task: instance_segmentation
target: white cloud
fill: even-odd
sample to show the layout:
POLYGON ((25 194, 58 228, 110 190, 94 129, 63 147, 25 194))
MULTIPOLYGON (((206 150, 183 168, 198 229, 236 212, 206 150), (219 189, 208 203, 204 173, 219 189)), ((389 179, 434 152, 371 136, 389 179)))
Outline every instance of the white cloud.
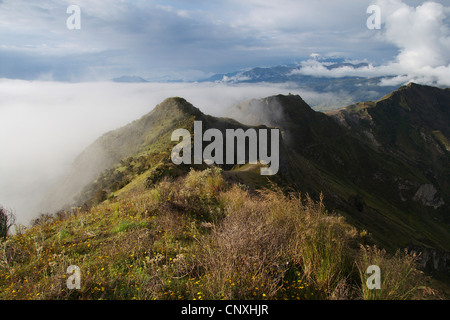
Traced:
POLYGON ((388 13, 386 18, 385 31, 386 40, 394 44, 400 49, 400 53, 397 58, 398 62, 406 68, 410 68, 415 69, 425 67, 437 67, 450 64, 450 31, 446 22, 446 16, 449 12, 443 5, 433 2, 427 2, 415 8, 396 1, 379 0, 380 8, 388 13))
POLYGON ((450 7, 446 7, 439 3, 430 1, 424 3, 416 7, 410 6, 399 0, 380 0, 376 3, 380 6, 384 24, 381 33, 377 36, 383 40, 394 45, 398 48, 397 56, 381 65, 377 66, 371 65, 357 69, 345 67, 329 70, 317 60, 302 61, 301 68, 293 73, 332 77, 351 76, 373 77, 382 76, 394 76, 391 78, 382 80, 381 85, 395 85, 407 83, 411 81, 426 84, 450 86, 450 29, 448 23, 450 19, 450 7))
POLYGON ((385 36, 386 40, 396 45, 400 51, 395 61, 387 65, 397 72, 398 75, 407 75, 414 81, 431 84, 435 84, 450 86, 450 30, 448 24, 450 17, 450 7, 445 7, 441 4, 434 2, 426 2, 415 8, 397 1, 380 0, 379 4, 383 11, 388 12, 385 24, 385 36))
MULTIPOLYGON (((331 77, 335 78, 347 76, 373 77, 378 72, 376 68, 371 64, 357 68, 355 68, 348 66, 338 67, 340 68, 329 69, 326 67, 334 63, 323 62, 313 59, 315 60, 306 60, 301 62, 299 68, 292 71, 291 74, 298 74, 314 76, 321 77, 331 77)), ((348 61, 351 63, 360 63, 357 61, 348 61)))

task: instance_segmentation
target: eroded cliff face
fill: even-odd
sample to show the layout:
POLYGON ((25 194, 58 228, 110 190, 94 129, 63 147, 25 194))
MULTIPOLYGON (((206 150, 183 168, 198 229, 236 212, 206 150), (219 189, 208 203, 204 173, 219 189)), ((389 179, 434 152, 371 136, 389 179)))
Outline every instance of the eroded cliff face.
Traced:
POLYGON ((438 273, 446 276, 450 276, 450 252, 444 252, 435 250, 435 249, 416 246, 410 246, 407 248, 410 253, 418 255, 418 262, 420 269, 428 273, 438 273))

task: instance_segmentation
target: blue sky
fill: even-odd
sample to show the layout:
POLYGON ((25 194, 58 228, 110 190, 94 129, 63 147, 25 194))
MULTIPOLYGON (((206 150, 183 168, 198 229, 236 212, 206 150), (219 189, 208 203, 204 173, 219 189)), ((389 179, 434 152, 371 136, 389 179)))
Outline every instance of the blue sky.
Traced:
MULTIPOLYGON (((420 51, 416 46, 428 35, 401 34, 401 26, 395 26, 393 15, 409 9, 403 20, 407 30, 412 27, 407 25, 416 11, 416 6, 423 5, 425 1, 375 0, 319 0, 313 1, 291 0, 220 0, 174 0, 170 1, 152 0, 45 0, 41 1, 21 0, 1 0, 0 5, 0 78, 33 80, 78 81, 105 80, 124 75, 137 75, 154 80, 194 80, 204 78, 215 73, 229 72, 250 67, 296 63, 309 58, 313 52, 325 56, 339 56, 354 60, 365 60, 377 66, 387 66, 402 71, 398 64, 402 52, 413 52, 409 57, 420 51), (378 4, 382 9, 383 29, 370 31, 365 24, 369 16, 366 11, 370 4, 378 4), (67 7, 74 4, 81 8, 81 30, 69 30, 66 26, 66 21, 70 15, 66 13, 67 7)), ((447 53, 449 10, 443 6, 447 2, 434 0, 436 11, 442 11, 443 17, 433 17, 438 23, 429 30, 439 30, 439 34, 433 43, 427 45, 444 51, 437 58, 438 64, 429 67, 448 67, 450 62, 444 57, 447 53)))

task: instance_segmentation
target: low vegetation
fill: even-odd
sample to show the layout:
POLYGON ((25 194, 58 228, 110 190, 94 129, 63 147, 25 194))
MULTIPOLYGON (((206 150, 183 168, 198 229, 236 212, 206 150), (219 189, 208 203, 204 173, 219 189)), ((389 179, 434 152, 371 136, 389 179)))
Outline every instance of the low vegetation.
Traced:
POLYGON ((5 239, 8 235, 9 229, 15 224, 15 220, 16 218, 14 213, 10 210, 1 206, 0 207, 0 240, 5 239))
POLYGON ((0 299, 293 299, 417 299, 437 297, 437 292, 426 287, 427 279, 415 267, 415 257, 403 252, 391 256, 374 246, 367 231, 359 231, 347 223, 344 218, 327 211, 321 201, 315 202, 308 195, 292 194, 287 195, 274 187, 261 191, 250 190, 246 185, 228 183, 220 169, 212 168, 201 171, 192 171, 184 176, 173 178, 164 177, 161 181, 150 185, 146 181, 119 192, 87 210, 79 208, 53 215, 44 215, 35 220, 29 229, 17 228, 16 234, 0 243, 0 299), (373 264, 381 267, 381 290, 368 290, 365 284, 367 279, 366 268, 373 264), (66 271, 73 264, 81 269, 81 289, 68 290, 67 281, 70 276, 66 271))

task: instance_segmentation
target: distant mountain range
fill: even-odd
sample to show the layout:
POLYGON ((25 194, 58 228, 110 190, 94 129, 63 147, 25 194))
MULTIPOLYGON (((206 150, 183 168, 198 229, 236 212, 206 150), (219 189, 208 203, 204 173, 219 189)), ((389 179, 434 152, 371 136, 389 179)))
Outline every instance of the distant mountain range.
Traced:
MULTIPOLYGON (((269 82, 275 83, 292 82, 297 82, 305 79, 309 79, 309 77, 305 78, 298 73, 302 68, 298 65, 284 65, 286 66, 264 67, 266 68, 257 67, 247 71, 239 71, 223 74, 217 74, 202 81, 211 82, 242 83, 269 82)), ((345 67, 353 69, 357 69, 370 66, 368 63, 360 63, 356 64, 345 62, 337 62, 323 65, 325 69, 331 70, 345 67)), ((346 79, 350 77, 342 77, 346 79)), ((326 78, 324 77, 316 77, 319 78, 326 78)))
MULTIPOLYGON (((371 77, 373 78, 351 76, 331 77, 310 75, 302 73, 302 67, 298 65, 287 65, 283 66, 279 66, 263 68, 258 67, 247 71, 240 71, 224 74, 217 74, 202 81, 209 82, 237 84, 244 83, 264 83, 289 84, 298 89, 311 92, 333 94, 333 99, 330 100, 320 99, 312 105, 316 110, 330 110, 340 108, 357 102, 369 100, 377 100, 395 90, 397 86, 390 86, 380 85, 380 80, 387 77, 371 77)), ((325 63, 321 65, 328 70, 332 70, 341 68, 354 69, 366 68, 370 65, 366 63, 352 63, 340 61, 320 61, 325 63)))
MULTIPOLYGON (((393 86, 380 85, 380 80, 389 78, 391 77, 373 77, 369 78, 365 77, 347 76, 331 77, 311 75, 302 73, 302 66, 298 64, 287 65, 268 67, 258 67, 243 71, 236 71, 228 73, 214 75, 205 79, 197 80, 201 83, 211 82, 227 84, 256 84, 260 83, 285 84, 291 86, 295 89, 318 94, 331 94, 333 98, 328 98, 318 95, 318 98, 309 102, 315 110, 331 110, 341 108, 360 101, 377 100, 398 88, 393 86)), ((340 58, 318 59, 323 68, 330 70, 336 70, 340 68, 352 69, 356 70, 369 67, 369 63, 352 63, 340 58)), ((112 80, 118 82, 136 83, 151 82, 138 76, 123 76, 112 80)))

